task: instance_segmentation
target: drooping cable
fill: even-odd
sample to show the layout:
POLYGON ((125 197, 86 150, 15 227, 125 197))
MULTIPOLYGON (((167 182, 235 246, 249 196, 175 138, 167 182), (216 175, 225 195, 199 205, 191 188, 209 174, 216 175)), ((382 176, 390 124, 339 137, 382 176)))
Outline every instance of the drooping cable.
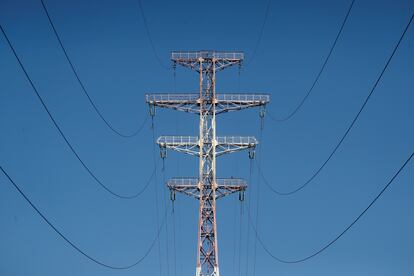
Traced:
POLYGON ((273 253, 270 250, 265 243, 258 234, 257 230, 251 221, 251 219, 249 216, 249 223, 254 231, 256 232, 256 237, 261 246, 267 254, 275 260, 279 262, 291 264, 303 262, 308 260, 318 255, 327 249, 331 246, 337 241, 349 230, 355 225, 374 204, 378 200, 394 181, 400 173, 406 166, 410 161, 414 155, 413 151, 410 156, 407 158, 403 164, 391 178, 383 188, 371 202, 348 226, 333 239, 327 244, 320 249, 309 255, 305 257, 297 259, 293 259, 289 260, 278 257, 273 253))
POLYGON ((14 55, 20 66, 23 72, 40 102, 42 106, 48 115, 56 129, 57 129, 60 135, 63 139, 68 147, 91 177, 105 190, 109 193, 118 198, 125 199, 134 199, 141 195, 146 188, 149 184, 148 183, 143 187, 145 188, 140 190, 136 193, 131 195, 122 195, 117 193, 113 191, 104 184, 93 172, 85 163, 69 141, 54 117, 53 116, 33 82, 14 48, 6 33, 1 24, 0 25, 0 29, 14 55))
MULTIPOLYGON (((156 219, 157 227, 159 227, 159 210, 158 181, 157 177, 155 177, 154 190, 156 215, 156 219)), ((152 140, 153 148, 152 146, 153 152, 153 159, 154 165, 157 172, 156 161, 156 152, 155 147, 156 143, 155 134, 155 130, 154 117, 152 117, 151 129, 152 133, 152 140)), ((159 260, 158 265, 159 263, 159 268, 160 276, 163 276, 162 269, 162 262, 161 247, 161 243, 159 238, 158 241, 158 256, 159 260)), ((154 174, 157 175, 157 174, 158 173, 154 174)))
MULTIPOLYGON (((248 223, 246 223, 246 247, 246 262, 245 260, 246 268, 245 267, 246 276, 247 276, 249 271, 249 264, 250 258, 249 259, 250 234, 250 228, 248 223)), ((253 166, 253 161, 254 160, 250 159, 249 176, 249 184, 250 186, 252 182, 253 166)), ((253 193, 250 193, 248 197, 247 206, 247 210, 245 210, 249 213, 251 208, 251 204, 252 198, 253 193)), ((250 214, 247 215, 250 216, 250 214)))
MULTIPOLYGON (((149 254, 152 250, 157 240, 159 239, 160 233, 165 223, 165 218, 159 228, 157 228, 155 237, 151 243, 149 247, 142 256, 132 263, 127 265, 114 265, 108 264, 93 257, 87 253, 72 241, 48 219, 36 206, 30 199, 22 190, 5 170, 1 165, 0 169, 9 181, 25 200, 48 225, 66 242, 73 248, 78 252, 93 262, 101 266, 112 269, 120 270, 124 270, 129 269, 137 265, 143 261, 149 254)), ((165 215, 166 218, 166 212, 165 215)))
MULTIPOLYGON (((178 207, 178 205, 177 208, 177 215, 175 209, 175 208, 177 204, 174 199, 172 203, 173 213, 172 212, 173 220, 173 232, 174 260, 174 275, 177 276, 177 261, 176 230, 176 226, 175 219, 176 221, 176 216, 178 216, 179 231, 178 232, 180 235, 181 220, 180 211, 178 207)), ((176 165, 176 169, 177 175, 181 175, 181 157, 179 154, 177 157, 176 165)), ((176 67, 174 65, 173 70, 173 85, 174 93, 176 93, 177 89, 176 71, 176 67)), ((175 113, 175 129, 176 133, 179 133, 179 122, 178 113, 179 112, 175 113)), ((182 260, 180 257, 180 265, 181 275, 182 273, 182 260)), ((181 252, 181 243, 179 243, 178 246, 178 251, 181 252)))
POLYGON ((152 38, 149 28, 146 16, 145 15, 145 14, 141 0, 137 0, 138 2, 138 6, 144 25, 145 31, 153 53, 157 61, 162 68, 166 70, 170 70, 172 69, 168 66, 167 66, 164 64, 159 56, 152 38))
POLYGON ((304 97, 301 100, 294 110, 286 116, 281 118, 278 118, 274 116, 272 116, 270 112, 268 113, 270 118, 275 121, 278 122, 282 122, 286 121, 290 119, 296 114, 306 101, 316 85, 330 58, 332 54, 340 36, 348 19, 350 13, 354 4, 355 0, 352 0, 348 9, 345 17, 343 21, 332 45, 316 77, 311 86, 308 90, 304 97))
MULTIPOLYGON (((255 220, 256 226, 256 230, 258 230, 259 220, 260 197, 261 187, 261 181, 259 173, 257 176, 257 185, 256 206, 256 222, 255 220)), ((261 144, 259 145, 258 162, 260 165, 262 161, 263 136, 263 122, 264 118, 263 116, 261 123, 259 135, 259 140, 261 144)), ((255 276, 256 270, 256 264, 257 258, 256 260, 257 254, 257 238, 256 236, 254 241, 253 258, 253 271, 252 275, 255 276)), ((253 233, 256 235, 257 233, 258 232, 253 233)))
POLYGON ((233 226, 233 257, 232 261, 233 275, 237 275, 236 272, 236 262, 237 236, 237 213, 238 201, 235 197, 234 209, 233 226))
POLYGON ((256 41, 253 51, 250 58, 245 62, 245 66, 246 66, 250 65, 256 55, 257 52, 259 47, 262 40, 263 35, 267 20, 271 4, 271 0, 268 0, 266 7, 264 18, 260 31, 258 38, 256 41))
MULTIPOLYGON (((167 267, 166 272, 167 270, 166 275, 169 276, 170 274, 170 261, 169 242, 169 232, 170 234, 168 227, 168 217, 167 215, 166 222, 165 232, 166 240, 166 265, 167 267)), ((165 169, 166 171, 165 164, 165 159, 163 159, 162 177, 163 191, 164 208, 168 209, 166 193, 166 187, 164 187, 164 186, 166 182, 165 169)))
POLYGON ((369 93, 365 99, 362 105, 346 130, 332 151, 327 158, 317 170, 313 174, 309 179, 300 186, 292 191, 286 192, 282 192, 274 188, 265 177, 260 166, 258 166, 259 173, 260 173, 267 187, 274 193, 278 195, 284 196, 291 195, 301 190, 306 187, 309 183, 313 181, 331 159, 343 142, 353 127, 373 94, 384 74, 394 56, 406 33, 409 27, 412 22, 414 17, 414 12, 406 25, 403 31, 386 62, 374 84, 369 93))
POLYGON ((239 246, 238 263, 238 275, 241 276, 242 276, 241 264, 242 264, 241 260, 242 252, 242 237, 243 237, 242 233, 243 227, 242 229, 243 223, 243 201, 240 205, 240 216, 239 233, 239 246))
MULTIPOLYGON (((178 242, 177 243, 177 249, 179 253, 179 255, 182 251, 182 242, 181 244, 182 239, 182 235, 183 231, 182 230, 183 224, 181 206, 181 204, 178 200, 175 204, 175 212, 177 215, 178 224, 177 228, 178 232, 177 237, 178 242)), ((182 259, 180 256, 178 266, 179 264, 179 275, 183 275, 183 257, 182 259)))
POLYGON ((173 253, 174 271, 174 276, 177 276, 177 258, 176 241, 176 230, 175 215, 175 211, 173 208, 172 213, 172 217, 173 237, 173 253))
POLYGON ((119 136, 126 138, 131 138, 135 136, 141 132, 148 120, 148 115, 144 118, 143 122, 138 125, 138 128, 129 134, 125 134, 121 132, 114 128, 104 116, 92 99, 87 90, 76 69, 72 61, 69 56, 67 51, 53 22, 48 10, 43 0, 40 0, 41 4, 50 24, 55 35, 70 67, 78 82, 83 92, 86 96, 89 102, 95 111, 102 120, 107 126, 112 131, 119 136))

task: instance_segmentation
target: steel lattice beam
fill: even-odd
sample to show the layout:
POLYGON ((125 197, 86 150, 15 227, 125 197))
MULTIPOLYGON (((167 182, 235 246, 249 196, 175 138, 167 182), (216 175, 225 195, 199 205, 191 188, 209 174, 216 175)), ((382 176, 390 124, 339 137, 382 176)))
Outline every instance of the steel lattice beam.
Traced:
MULTIPOLYGON (((168 108, 191 113, 199 114, 200 110, 200 93, 152 93, 150 94, 146 94, 146 102, 151 105, 159 107, 168 108)), ((252 107, 262 106, 269 102, 269 95, 257 93, 246 93, 242 94, 238 93, 217 93, 215 100, 215 113, 216 115, 227 112, 240 110, 252 107)))
MULTIPOLYGON (((200 148, 201 142, 199 138, 194 136, 162 136, 157 139, 157 143, 160 148, 166 148, 196 156, 200 156, 200 148)), ((216 140, 212 141, 215 145, 216 149, 216 156, 220 156, 227 153, 230 153, 256 147, 258 143, 257 139, 254 137, 230 136, 225 136, 223 137, 216 137, 216 140)), ((209 142, 205 140, 204 144, 208 144, 209 142)))

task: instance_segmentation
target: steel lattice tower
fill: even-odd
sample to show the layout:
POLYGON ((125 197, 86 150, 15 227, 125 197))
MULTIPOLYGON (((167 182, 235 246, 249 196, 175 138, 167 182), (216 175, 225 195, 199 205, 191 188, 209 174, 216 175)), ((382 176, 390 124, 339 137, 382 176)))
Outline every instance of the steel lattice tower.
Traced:
POLYGON ((219 276, 219 270, 217 234, 216 213, 216 200, 220 198, 239 191, 241 200, 247 187, 245 180, 232 178, 225 179, 216 177, 216 157, 224 154, 242 150, 249 149, 249 157, 253 158, 255 148, 258 143, 255 137, 242 137, 238 136, 222 137, 216 136, 216 115, 226 112, 238 110, 251 107, 264 106, 269 102, 269 95, 263 94, 244 94, 216 93, 216 72, 224 69, 233 65, 241 65, 245 55, 241 52, 195 51, 185 52, 180 51, 171 53, 171 58, 174 67, 178 64, 196 71, 199 75, 199 93, 187 94, 168 93, 146 94, 146 101, 149 105, 151 115, 155 115, 155 107, 170 108, 199 115, 199 136, 160 136, 157 141, 164 159, 167 148, 199 157, 199 178, 173 178, 168 181, 167 185, 171 192, 173 201, 177 191, 199 199, 199 215, 198 232, 196 276, 219 276))

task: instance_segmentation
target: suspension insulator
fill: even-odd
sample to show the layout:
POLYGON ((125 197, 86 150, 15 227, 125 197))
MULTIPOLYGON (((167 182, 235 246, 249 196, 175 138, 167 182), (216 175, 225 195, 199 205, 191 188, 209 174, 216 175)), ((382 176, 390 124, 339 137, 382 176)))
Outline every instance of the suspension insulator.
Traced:
POLYGON ((259 115, 261 119, 262 117, 262 120, 265 116, 266 111, 265 106, 262 106, 260 109, 259 115))
POLYGON ((151 104, 150 103, 149 108, 150 116, 153 117, 155 116, 155 109, 156 111, 155 105, 151 104))
POLYGON ((161 147, 160 150, 160 155, 162 159, 165 159, 167 154, 167 152, 165 148, 163 147, 161 147))
POLYGON ((239 201, 244 201, 245 195, 244 196, 244 191, 240 191, 242 192, 239 192, 239 201))
POLYGON ((171 190, 170 191, 170 199, 171 201, 175 201, 176 196, 175 191, 171 190))
POLYGON ((255 150, 253 149, 249 149, 249 159, 254 159, 255 155, 255 150))

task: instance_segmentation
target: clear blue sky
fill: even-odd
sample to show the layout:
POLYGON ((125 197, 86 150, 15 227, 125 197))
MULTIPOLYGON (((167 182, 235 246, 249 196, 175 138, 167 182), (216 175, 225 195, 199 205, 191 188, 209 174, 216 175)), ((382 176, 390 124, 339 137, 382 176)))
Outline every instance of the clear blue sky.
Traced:
MULTIPOLYGON (((144 253, 154 237, 157 228, 154 184, 137 200, 122 200, 113 197, 96 184, 69 150, 40 104, 3 37, 0 41, 0 163, 46 216, 66 235, 84 250, 101 261, 115 265, 128 264, 144 253)), ((289 259, 307 256, 327 243, 348 225, 371 201, 412 151, 414 144, 414 27, 412 25, 371 99, 344 143, 326 167, 307 188, 290 197, 275 196, 261 182, 259 208, 259 230, 262 238, 275 255, 289 259)), ((266 119, 261 144, 263 171, 273 186, 286 191, 299 186, 321 165, 346 129, 365 99, 414 10, 414 2, 410 0, 357 0, 331 58, 311 96, 294 118, 282 124, 266 119)), ((148 92, 173 92, 173 72, 164 70, 157 62, 148 40, 136 1, 68 1, 46 0, 46 4, 71 58, 94 101, 113 125, 124 132, 132 131, 148 114, 143 95, 148 92)), ((152 170, 153 144, 149 123, 136 138, 123 139, 110 132, 91 107, 70 69, 42 9, 40 1, 0 0, 0 21, 50 110, 77 151, 94 172, 114 191, 124 194, 132 193, 145 184, 152 170)), ((243 68, 240 78, 240 92, 269 92, 272 98, 267 110, 274 116, 283 116, 291 111, 306 92, 320 68, 351 1, 295 1, 273 1, 258 52, 250 65, 243 68)), ((288 265, 275 262, 257 245, 256 275, 337 275, 397 275, 406 276, 414 274, 414 224, 413 220, 414 166, 411 162, 361 221, 331 248, 305 263, 288 265)), ((96 265, 67 245, 30 207, 9 183, 4 175, 0 175, 0 275, 27 276, 68 275, 160 275, 158 245, 140 265, 126 271, 114 271, 96 265)), ((245 51, 247 59, 251 56, 261 28, 267 1, 144 1, 143 5, 156 50, 163 61, 168 65, 170 50, 220 49, 245 51)), ((173 216, 169 213, 167 226, 170 233, 161 232, 161 275, 174 275, 173 222, 175 218, 177 275, 195 274, 197 227, 197 201, 178 195, 173 216), (167 239, 170 270, 167 274, 167 239)), ((218 201, 218 216, 220 270, 222 275, 238 275, 240 206, 235 195, 218 201)), ((218 135, 259 135, 258 109, 221 115, 218 122, 218 135)), ((158 109, 155 122, 156 134, 197 135, 197 116, 158 109)), ((249 160, 246 152, 220 158, 218 165, 218 177, 249 177, 249 160)), ((170 152, 166 160, 166 177, 197 175, 197 159, 170 152)), ((234 68, 218 74, 217 91, 239 92, 238 69, 234 68)), ((176 71, 177 91, 197 91, 198 79, 195 73, 181 68, 176 71)), ((246 275, 247 224, 243 214, 241 270, 246 275)), ((159 212, 163 211, 167 192, 160 172, 157 177, 159 212)), ((255 170, 249 192, 254 213, 256 208, 258 177, 255 170)), ((250 230, 248 275, 252 275, 254 239, 250 230)))

